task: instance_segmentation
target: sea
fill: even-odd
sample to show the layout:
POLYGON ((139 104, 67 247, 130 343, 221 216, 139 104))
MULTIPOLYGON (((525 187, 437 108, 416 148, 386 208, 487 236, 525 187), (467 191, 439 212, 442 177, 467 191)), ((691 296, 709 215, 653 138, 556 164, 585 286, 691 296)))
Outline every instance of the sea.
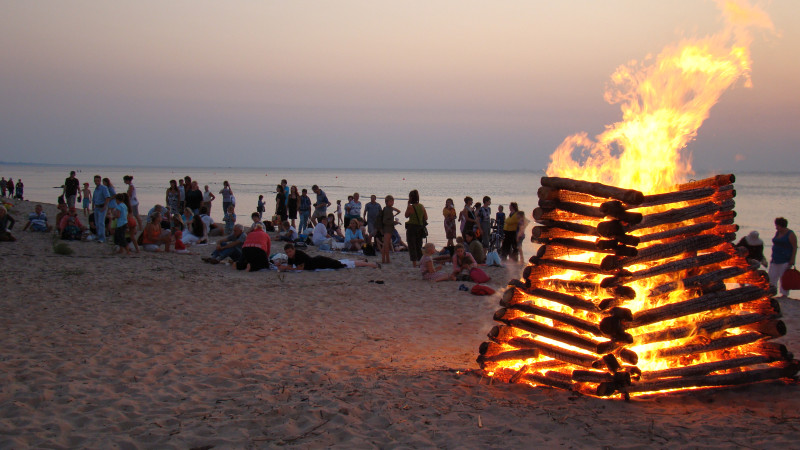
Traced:
MULTIPOLYGON (((344 208, 348 195, 358 192, 364 205, 374 193, 381 204, 386 195, 394 195, 396 206, 402 209, 411 190, 417 189, 429 215, 429 240, 439 247, 446 242, 441 211, 447 198, 452 198, 457 210, 462 209, 464 196, 471 196, 477 204, 486 195, 491 196, 493 217, 499 204, 508 212, 509 202, 516 202, 529 219, 538 201, 536 194, 545 171, 528 171, 371 169, 227 168, 102 166, 18 164, 0 163, 0 176, 24 181, 24 199, 36 202, 56 203, 64 180, 73 169, 81 183, 87 181, 93 189, 92 177, 96 174, 109 178, 119 191, 124 190, 123 175, 133 175, 143 215, 155 204, 164 204, 166 191, 170 180, 190 176, 219 197, 212 205, 211 217, 220 222, 223 216, 221 196, 217 194, 226 180, 230 183, 236 198, 239 223, 250 223, 249 214, 255 211, 259 194, 264 196, 269 217, 274 211, 276 187, 283 178, 300 189, 307 188, 313 201, 314 195, 310 187, 315 184, 325 191, 333 205, 329 212, 335 209, 338 199, 344 208)), ((746 173, 736 173, 736 223, 740 226, 737 240, 753 230, 758 231, 765 244, 765 256, 769 257, 775 217, 786 217, 790 229, 800 223, 800 173, 746 173)), ((526 258, 533 254, 535 247, 526 237, 523 252, 526 258)), ((697 173, 693 179, 707 178, 715 173, 697 173)), ((525 236, 530 235, 530 224, 525 236)))

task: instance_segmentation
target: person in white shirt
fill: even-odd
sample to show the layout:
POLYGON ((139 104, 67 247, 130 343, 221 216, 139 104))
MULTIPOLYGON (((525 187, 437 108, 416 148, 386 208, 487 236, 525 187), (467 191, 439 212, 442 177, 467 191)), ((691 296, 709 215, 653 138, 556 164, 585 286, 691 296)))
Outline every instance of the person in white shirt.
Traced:
POLYGON ((331 237, 327 234, 327 219, 326 215, 319 218, 319 222, 315 226, 313 231, 312 242, 315 246, 319 246, 325 244, 330 245, 332 241, 331 237))

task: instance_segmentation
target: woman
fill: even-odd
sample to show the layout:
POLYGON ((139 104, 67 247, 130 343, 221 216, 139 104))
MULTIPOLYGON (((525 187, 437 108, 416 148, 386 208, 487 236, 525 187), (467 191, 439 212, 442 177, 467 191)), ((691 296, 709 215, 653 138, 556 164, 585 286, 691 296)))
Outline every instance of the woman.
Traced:
MULTIPOLYGON (((209 185, 204 185, 203 198, 202 206, 206 207, 209 214, 211 213, 212 209, 212 203, 216 198, 214 194, 209 190, 209 185)), ((227 209, 224 209, 223 212, 227 211, 227 209)))
POLYGON ((134 184, 133 183, 133 176, 129 175, 125 175, 123 178, 123 182, 128 185, 127 193, 126 194, 129 201, 129 213, 131 213, 135 219, 137 223, 138 228, 142 227, 141 219, 139 211, 139 202, 137 196, 137 192, 134 184))
POLYGON ((166 191, 166 197, 165 201, 170 215, 180 214, 180 191, 177 184, 176 180, 170 180, 170 185, 166 191))
POLYGON ((764 243, 759 237, 759 232, 754 230, 744 237, 737 243, 736 247, 745 249, 747 253, 744 255, 747 260, 755 261, 767 268, 768 264, 763 253, 764 247, 764 243))
POLYGON ((385 206, 379 216, 380 221, 379 222, 380 231, 382 234, 383 242, 381 248, 382 263, 386 264, 390 263, 390 252, 392 249, 392 234, 394 231, 395 222, 394 215, 396 208, 394 208, 394 199, 392 195, 387 195, 385 198, 385 206))
POLYGON ((231 197, 233 196, 233 192, 227 180, 223 181, 223 188, 219 192, 222 196, 223 207, 223 211, 227 211, 229 207, 232 203, 231 197))
POLYGON ((504 235, 501 250, 501 255, 502 260, 506 260, 510 256, 515 261, 517 261, 518 255, 518 244, 517 235, 520 218, 518 212, 518 207, 516 202, 511 202, 509 205, 509 213, 504 223, 503 230, 504 235))
POLYGON ((160 245, 164 245, 164 251, 169 253, 171 244, 171 236, 169 230, 164 230, 161 228, 162 216, 160 212, 155 212, 150 215, 150 220, 145 226, 142 235, 142 248, 147 251, 160 251, 160 245))
POLYGON ((525 232, 528 222, 523 211, 519 211, 515 214, 518 216, 519 220, 517 227, 517 250, 519 257, 519 261, 524 261, 523 246, 523 242, 525 238, 525 232))
POLYGON ((782 298, 788 297, 789 291, 783 289, 781 285, 780 280, 786 270, 795 266, 797 247, 797 239, 795 234, 792 230, 788 229, 788 222, 784 217, 775 218, 776 233, 772 240, 773 244, 772 253, 772 257, 770 262, 769 273, 770 284, 778 287, 782 298))
POLYGON ((188 228, 187 232, 183 234, 182 241, 184 245, 190 245, 204 243, 208 242, 207 228, 200 215, 194 215, 191 221, 187 226, 188 228))
POLYGON ((448 198, 444 207, 443 210, 445 235, 447 239, 447 246, 451 248, 454 244, 454 241, 456 237, 456 222, 457 212, 454 207, 454 201, 450 198, 448 198))
POLYGON ((459 215, 460 227, 460 231, 462 235, 462 238, 464 238, 464 234, 466 230, 473 231, 476 225, 477 225, 477 221, 475 215, 472 205, 473 205, 473 199, 468 196, 464 198, 464 207, 459 215))
POLYGON ((127 223, 127 234, 126 238, 130 240, 134 247, 136 254, 140 251, 137 239, 138 231, 141 219, 137 222, 138 214, 138 204, 135 209, 127 193, 123 193, 123 201, 128 206, 127 223), (137 211, 135 214, 134 210, 137 211))
POLYGON ((288 220, 287 207, 287 200, 285 192, 282 185, 277 185, 276 198, 275 215, 279 217, 279 223, 288 220))
POLYGON ((427 222, 427 212, 423 205, 419 203, 419 193, 416 189, 409 192, 409 198, 407 207, 404 215, 408 220, 405 225, 406 227, 406 234, 409 251, 409 256, 412 263, 413 267, 417 267, 419 261, 422 257, 422 242, 424 237, 425 225, 427 222))
POLYGON ((288 198, 287 206, 288 210, 288 217, 291 222, 291 226, 296 228, 295 220, 297 219, 300 202, 300 195, 296 186, 292 184, 288 198))
POLYGON ((443 265, 437 266, 434 265, 433 255, 436 253, 435 245, 429 241, 423 248, 423 252, 424 254, 420 261, 420 267, 423 279, 436 282, 449 280, 454 282, 455 278, 455 275, 442 271, 443 265))
POLYGON ((271 240, 265 231, 262 223, 256 223, 252 231, 247 234, 245 241, 242 245, 242 256, 233 267, 237 270, 245 270, 252 272, 260 270, 269 267, 269 257, 271 245, 271 240))

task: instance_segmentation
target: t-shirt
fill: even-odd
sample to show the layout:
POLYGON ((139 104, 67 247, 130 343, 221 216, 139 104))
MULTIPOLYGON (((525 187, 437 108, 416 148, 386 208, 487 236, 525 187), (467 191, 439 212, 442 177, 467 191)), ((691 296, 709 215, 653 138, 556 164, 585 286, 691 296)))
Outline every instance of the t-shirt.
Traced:
POLYGON ((203 200, 203 196, 202 191, 198 190, 189 190, 186 194, 186 206, 193 210, 199 209, 201 205, 203 200))
POLYGON ((505 219, 503 229, 505 231, 517 231, 518 225, 520 218, 518 214, 514 213, 505 219))
POLYGON ((123 227, 127 226, 127 221, 128 209, 125 203, 118 203, 116 206, 116 210, 119 211, 119 216, 116 220, 116 227, 123 227))
POLYGON ((329 203, 327 196, 321 188, 316 195, 316 203, 317 205, 315 210, 317 214, 324 213, 327 211, 327 207, 329 203))
POLYGON ((200 215, 200 218, 204 225, 205 231, 207 235, 209 231, 210 231, 211 227, 214 223, 214 221, 210 216, 206 215, 200 215))
POLYGON ((364 239, 363 234, 360 229, 356 229, 355 232, 350 228, 349 227, 346 229, 345 238, 345 244, 347 244, 350 240, 355 239, 359 239, 363 240, 364 239))
POLYGON ((261 228, 257 228, 249 233, 248 233, 242 246, 242 248, 247 248, 252 247, 259 248, 263 250, 268 257, 270 253, 271 241, 267 233, 260 229, 261 228))
POLYGON ((349 207, 349 210, 348 215, 353 216, 359 217, 361 214, 361 209, 362 205, 361 202, 357 202, 354 200, 348 203, 344 206, 347 212, 349 207))
POLYGON ((481 242, 477 239, 473 239, 468 246, 468 250, 478 264, 484 264, 486 259, 484 248, 481 242))
POLYGON ((29 219, 31 226, 39 228, 47 228, 47 215, 43 212, 39 214, 33 212, 29 214, 29 219))
POLYGON ((491 214, 491 208, 487 206, 483 206, 479 208, 478 213, 478 217, 480 222, 483 223, 489 223, 491 214))
POLYGON ((78 179, 73 177, 65 178, 65 194, 68 196, 73 196, 77 195, 80 184, 78 179))
POLYGON ((314 227, 312 241, 314 245, 318 245, 322 243, 327 237, 327 229, 326 225, 320 222, 314 227))
POLYGON ((364 211, 365 209, 367 223, 374 226, 379 212, 381 211, 381 205, 376 202, 369 202, 364 205, 364 211))
POLYGON ((135 206, 139 204, 136 192, 136 189, 132 182, 129 185, 130 196, 129 197, 129 201, 132 206, 135 206))

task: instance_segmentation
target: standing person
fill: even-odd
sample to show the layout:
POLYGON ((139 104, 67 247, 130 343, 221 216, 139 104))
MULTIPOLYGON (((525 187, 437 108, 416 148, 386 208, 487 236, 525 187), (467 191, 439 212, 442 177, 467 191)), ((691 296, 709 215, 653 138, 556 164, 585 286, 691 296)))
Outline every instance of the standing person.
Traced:
POLYGON ((286 221, 288 219, 286 194, 283 186, 279 184, 276 188, 275 207, 275 215, 278 216, 280 222, 286 221))
POLYGON ((392 249, 392 235, 394 231, 395 223, 395 219, 394 217, 396 209, 394 206, 394 199, 392 195, 387 195, 385 198, 385 206, 380 215, 380 230, 383 236, 383 245, 381 249, 382 263, 390 264, 390 258, 389 254, 392 249))
POLYGON ((105 223, 107 208, 111 199, 110 193, 107 187, 102 184, 102 178, 99 174, 94 176, 95 189, 92 195, 94 220, 97 234, 96 235, 97 242, 104 243, 105 241, 105 223))
POLYGON ((257 208, 256 212, 258 213, 259 219, 260 220, 264 219, 263 218, 263 214, 265 211, 265 204, 263 200, 263 195, 259 195, 258 197, 257 204, 257 208))
POLYGON ((75 171, 71 171, 69 177, 65 179, 63 192, 68 208, 74 208, 76 200, 80 201, 80 195, 79 191, 80 187, 80 181, 75 177, 76 173, 75 171))
POLYGON ((282 179, 281 182, 281 186, 284 192, 284 196, 286 200, 285 202, 286 204, 287 210, 288 212, 288 200, 290 192, 290 189, 288 185, 288 181, 286 179, 282 179))
POLYGON ((178 184, 179 198, 179 209, 182 213, 184 210, 186 206, 185 201, 185 197, 186 189, 188 188, 185 184, 184 178, 183 180, 182 178, 178 180, 179 186, 178 184))
POLYGON ((454 201, 450 198, 448 198, 442 212, 444 219, 444 224, 445 236, 447 240, 447 247, 452 248, 456 235, 456 221, 457 213, 454 207, 454 201))
POLYGON ((771 262, 770 260, 769 274, 770 284, 777 286, 782 298, 788 297, 789 291, 783 289, 781 285, 780 280, 786 270, 795 266, 797 247, 797 238, 794 232, 788 228, 788 222, 784 217, 779 217, 774 220, 776 232, 772 240, 773 244, 771 262))
POLYGON ((345 218, 344 225, 346 229, 349 225, 350 220, 355 219, 359 219, 361 216, 361 211, 362 205, 360 201, 360 195, 356 192, 345 206, 345 218))
POLYGON ((24 185, 21 179, 18 179, 18 180, 16 184, 16 191, 14 197, 20 200, 24 200, 24 195, 23 193, 24 185))
POLYGON ((89 183, 84 181, 82 192, 82 204, 84 216, 88 218, 89 207, 92 203, 92 193, 89 187, 89 183))
POLYGON ((194 214, 198 214, 203 202, 203 194, 199 187, 197 181, 190 181, 189 188, 186 193, 186 206, 191 209, 194 214))
POLYGON ((287 202, 288 218, 290 219, 292 227, 296 227, 296 219, 297 219, 300 201, 300 195, 296 186, 292 185, 289 191, 287 198, 287 202))
POLYGON ((127 193, 130 206, 129 214, 132 214, 136 221, 139 229, 143 228, 140 215, 139 210, 139 202, 137 196, 137 192, 134 184, 133 183, 133 176, 127 175, 123 177, 124 183, 128 185, 127 193))
POLYGON ((424 235, 424 227, 427 222, 427 212, 424 206, 420 202, 418 190, 409 191, 409 198, 407 207, 404 215, 408 220, 405 225, 406 229, 407 244, 409 249, 409 256, 413 266, 416 268, 419 261, 422 257, 422 246, 424 235))
POLYGON ((525 234, 526 228, 529 222, 526 219, 524 211, 519 211, 516 213, 518 217, 517 234, 517 249, 519 257, 519 261, 524 261, 523 242, 525 238, 525 234))
POLYGON ((223 188, 218 192, 222 195, 223 209, 225 211, 227 211, 232 202, 231 199, 233 192, 229 183, 226 179, 223 183, 223 188))
POLYGON ((464 233, 468 230, 474 231, 475 227, 477 223, 472 205, 473 205, 473 199, 468 196, 464 198, 464 207, 459 215, 460 229, 463 238, 464 233))
MULTIPOLYGON (((115 187, 109 178, 104 177, 102 181, 103 183, 108 189, 110 197, 110 200, 108 204, 107 214, 112 213, 116 208, 116 192, 115 187)), ((113 234, 116 227, 116 219, 109 217, 109 222, 105 225, 109 228, 108 235, 113 237, 113 234)))
POLYGON ((518 253, 518 247, 517 234, 520 217, 517 213, 518 211, 518 207, 516 202, 511 202, 509 205, 509 215, 505 220, 503 230, 504 236, 500 255, 502 260, 506 260, 509 256, 515 261, 517 261, 518 253))
POLYGON ((491 198, 488 196, 484 196, 482 200, 482 206, 478 210, 477 217, 478 215, 478 222, 481 232, 481 241, 484 248, 488 248, 489 246, 490 225, 491 219, 491 198))
POLYGON ((308 227, 308 223, 311 211, 312 204, 310 198, 307 194, 307 189, 304 188, 299 199, 298 208, 300 225, 298 230, 301 235, 308 227))
POLYGON ((6 195, 7 187, 7 183, 5 177, 2 177, 2 179, 0 179, 0 195, 3 197, 7 196, 6 195))
MULTIPOLYGON (((341 224, 343 220, 342 219, 342 209, 341 200, 337 200, 336 203, 337 204, 336 209, 336 218, 338 218, 338 221, 336 222, 337 226, 341 224)), ((348 196, 348 201, 352 200, 352 196, 348 196)))
POLYGON ((363 219, 367 226, 368 239, 374 237, 380 225, 377 222, 378 216, 382 208, 376 200, 376 195, 370 195, 370 201, 364 205, 363 219))
POLYGON ((118 248, 115 252, 121 254, 124 252, 130 254, 125 237, 125 233, 127 229, 128 219, 128 209, 125 203, 123 194, 121 193, 115 195, 115 202, 116 204, 112 216, 115 221, 114 238, 114 243, 118 248))
POLYGON ((14 189, 15 185, 12 178, 10 177, 7 182, 8 196, 8 197, 13 198, 14 196, 14 189))
POLYGON ((312 190, 316 195, 316 201, 313 205, 314 209, 315 207, 314 212, 311 218, 312 220, 312 224, 315 225, 317 221, 324 217, 327 217, 327 207, 332 206, 327 196, 323 190, 316 185, 312 185, 312 190))
POLYGON ((235 212, 235 205, 230 205, 224 216, 223 221, 225 223, 224 230, 225 235, 229 235, 233 233, 233 230, 235 226, 237 218, 235 212))
POLYGON ((181 214, 184 210, 180 208, 183 201, 181 201, 181 193, 178 184, 176 180, 170 180, 170 186, 167 188, 166 193, 165 203, 168 209, 169 215, 181 214))
MULTIPOLYGON (((202 205, 206 207, 210 215, 212 209, 212 203, 216 198, 213 193, 209 191, 209 185, 204 185, 203 197, 203 201, 202 205)), ((223 214, 228 210, 223 208, 223 214)))

